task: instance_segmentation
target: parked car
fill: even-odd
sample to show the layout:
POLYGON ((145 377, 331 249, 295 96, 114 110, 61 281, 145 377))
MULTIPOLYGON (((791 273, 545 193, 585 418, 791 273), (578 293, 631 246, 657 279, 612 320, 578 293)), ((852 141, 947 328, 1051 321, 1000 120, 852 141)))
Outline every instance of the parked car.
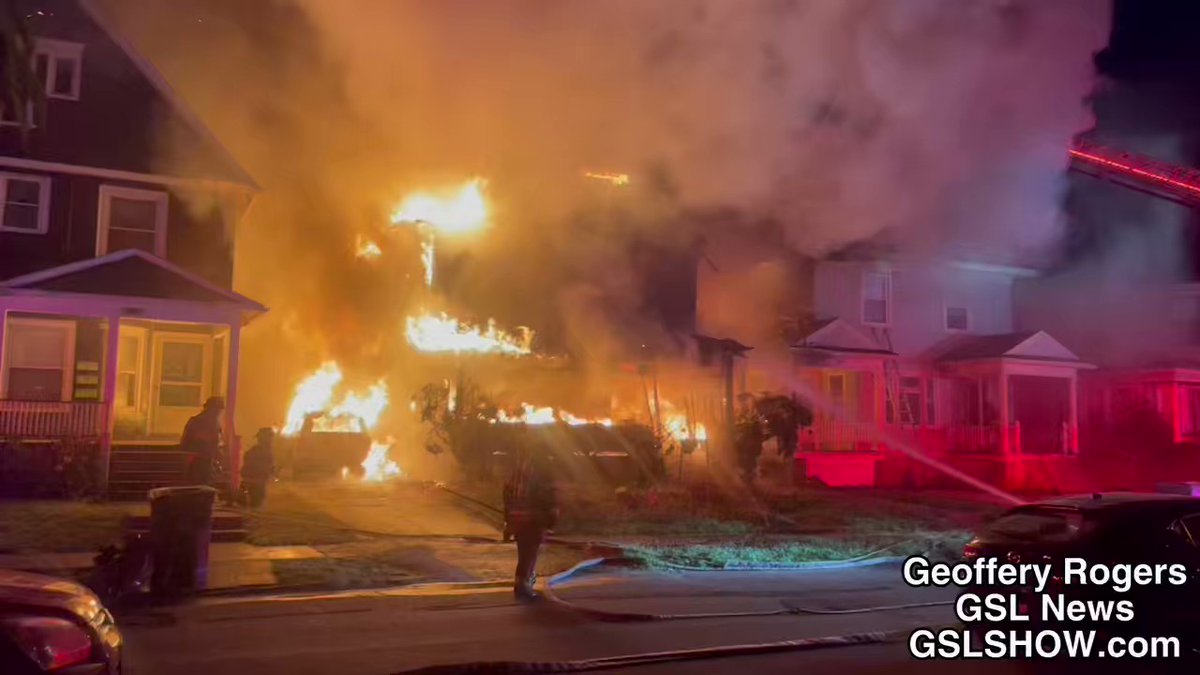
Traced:
MULTIPOLYGON (((1050 563, 1054 571, 1049 586, 1042 594, 1061 594, 1073 600, 1111 599, 1131 600, 1135 619, 1123 626, 1149 636, 1148 630, 1187 627, 1195 634, 1179 638, 1195 645, 1200 633, 1200 499, 1188 496, 1144 493, 1098 493, 1049 500, 1015 507, 987 524, 964 548, 964 561, 993 557, 1008 563, 1050 563), (1136 586, 1122 593, 1109 585, 1063 585, 1062 565, 1065 558, 1082 558, 1090 565, 1138 564, 1163 565, 1183 564, 1188 578, 1184 585, 1162 584, 1136 586)), ((1031 589, 972 588, 972 592, 1018 593, 1022 605, 1036 622, 1041 612, 1041 598, 1031 589)))
POLYGON ((49 672, 73 675, 119 675, 122 667, 122 636, 112 616, 95 595, 82 585, 59 578, 0 569, 0 673, 7 675, 31 675, 49 672))

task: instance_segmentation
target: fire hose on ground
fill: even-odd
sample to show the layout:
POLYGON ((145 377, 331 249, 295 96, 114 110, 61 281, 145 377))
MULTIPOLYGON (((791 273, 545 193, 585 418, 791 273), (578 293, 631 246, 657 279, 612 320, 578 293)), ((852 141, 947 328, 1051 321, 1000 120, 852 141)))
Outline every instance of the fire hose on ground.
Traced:
MULTIPOLYGON (((480 662, 432 666, 400 672, 394 675, 455 675, 473 673, 505 673, 516 674, 582 672, 691 661, 771 654, 900 642, 908 638, 915 628, 900 630, 866 632, 752 644, 726 645, 703 648, 632 654, 577 660, 549 662, 480 662)), ((679 615, 614 612, 585 608, 562 600, 553 593, 553 585, 579 572, 604 564, 607 560, 600 558, 582 562, 546 580, 543 589, 546 598, 557 605, 592 618, 608 621, 658 621, 692 619, 733 618, 807 614, 849 614, 898 609, 939 606, 953 604, 948 602, 916 603, 845 610, 812 610, 796 607, 764 612, 734 612, 685 614, 679 615)))
MULTIPOLYGON (((944 601, 875 606, 837 610, 815 609, 786 604, 778 610, 676 614, 663 614, 609 611, 585 607, 561 599, 552 591, 555 585, 581 572, 616 563, 622 559, 609 556, 585 560, 564 571, 548 577, 543 584, 544 597, 556 606, 596 620, 612 622, 635 622, 740 618, 797 615, 838 615, 870 613, 951 605, 953 601, 944 601)), ((899 558, 878 557, 883 553, 912 540, 904 540, 859 556, 842 560, 804 563, 787 567, 742 567, 734 569, 708 568, 669 564, 669 569, 691 572, 751 571, 796 571, 845 568, 893 562, 899 558)), ((267 515, 242 509, 233 509, 239 513, 381 538, 445 539, 481 543, 497 543, 494 539, 465 535, 406 534, 382 532, 276 515, 267 515)), ((624 547, 620 544, 608 542, 582 542, 550 537, 547 542, 592 550, 603 548, 619 551, 624 547)), ((443 491, 497 513, 502 513, 501 509, 452 490, 440 484, 435 484, 443 491)), ((474 582, 479 585, 493 585, 501 581, 474 582)))
POLYGON ((514 674, 580 672, 653 665, 667 663, 780 653, 898 642, 907 639, 911 630, 898 631, 881 631, 753 644, 733 645, 693 649, 623 655, 580 660, 552 662, 483 662, 434 666, 399 672, 394 675, 456 675, 473 673, 514 674))

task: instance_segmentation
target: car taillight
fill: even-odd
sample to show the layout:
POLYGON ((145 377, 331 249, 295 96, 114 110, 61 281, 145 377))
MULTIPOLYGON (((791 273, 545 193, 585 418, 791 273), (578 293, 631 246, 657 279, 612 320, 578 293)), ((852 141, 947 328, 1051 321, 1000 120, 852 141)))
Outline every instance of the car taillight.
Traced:
POLYGON ((0 627, 29 658, 44 670, 51 671, 79 664, 88 661, 94 649, 91 637, 84 629, 68 620, 50 617, 27 617, 19 616, 0 619, 0 627))
POLYGON ((967 543, 964 547, 962 555, 965 560, 971 561, 977 558, 981 555, 981 548, 973 541, 967 543))

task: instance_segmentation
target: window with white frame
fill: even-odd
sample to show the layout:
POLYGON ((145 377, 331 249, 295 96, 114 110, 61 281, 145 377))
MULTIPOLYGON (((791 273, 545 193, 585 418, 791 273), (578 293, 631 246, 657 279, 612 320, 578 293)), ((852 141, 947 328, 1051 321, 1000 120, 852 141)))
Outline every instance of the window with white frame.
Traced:
POLYGON ((47 97, 68 100, 76 100, 80 98, 83 44, 38 37, 34 53, 34 66, 37 74, 44 84, 47 97))
POLYGON ((0 172, 0 204, 4 205, 0 213, 0 231, 39 234, 45 233, 48 228, 49 200, 50 182, 49 177, 30 174, 0 172))
POLYGON ((97 247, 97 256, 125 249, 139 249, 160 257, 166 257, 166 240, 168 197, 165 192, 161 192, 106 185, 100 188, 97 247))
POLYGON ((945 329, 948 331, 960 331, 964 332, 969 330, 969 313, 967 308, 962 306, 955 306, 947 305, 945 309, 945 329))
POLYGON ((862 322, 866 324, 885 325, 890 323, 891 313, 891 295, 892 279, 889 271, 869 271, 864 273, 862 287, 862 322))
POLYGON ((71 381, 75 339, 75 322, 40 319, 9 319, 5 333, 5 370, 4 374, 5 396, 11 400, 44 401, 65 401, 71 398, 71 381))

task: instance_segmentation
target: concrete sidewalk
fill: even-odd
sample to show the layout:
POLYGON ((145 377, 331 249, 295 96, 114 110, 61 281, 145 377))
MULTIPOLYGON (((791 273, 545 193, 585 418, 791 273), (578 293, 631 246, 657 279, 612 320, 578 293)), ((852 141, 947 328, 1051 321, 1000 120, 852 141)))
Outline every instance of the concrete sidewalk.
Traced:
MULTIPOLYGON (((209 572, 208 589, 221 590, 243 587, 273 586, 277 581, 272 569, 272 560, 300 560, 321 558, 325 555, 311 546, 283 546, 261 547, 243 543, 212 543, 209 550, 209 572)), ((75 576, 81 571, 92 569, 96 553, 66 553, 0 554, 0 569, 10 569, 62 576, 75 576)))

